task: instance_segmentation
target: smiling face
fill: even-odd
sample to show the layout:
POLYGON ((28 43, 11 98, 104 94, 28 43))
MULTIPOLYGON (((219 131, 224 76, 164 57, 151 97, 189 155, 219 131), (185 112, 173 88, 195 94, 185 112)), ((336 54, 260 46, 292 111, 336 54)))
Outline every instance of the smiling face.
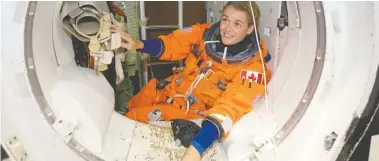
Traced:
POLYGON ((250 34, 254 30, 254 26, 252 25, 249 26, 248 17, 246 13, 242 11, 238 10, 231 6, 229 6, 224 9, 223 14, 220 25, 220 30, 222 42, 226 45, 234 45, 238 43, 244 39, 246 35, 250 34))

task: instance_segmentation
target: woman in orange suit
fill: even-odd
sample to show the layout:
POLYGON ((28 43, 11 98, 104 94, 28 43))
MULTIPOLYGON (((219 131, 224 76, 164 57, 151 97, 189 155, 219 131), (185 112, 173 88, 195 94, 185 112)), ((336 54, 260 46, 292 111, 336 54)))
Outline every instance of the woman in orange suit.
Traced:
MULTIPOLYGON (((131 119, 143 122, 165 120, 204 118, 201 129, 194 138, 182 160, 200 160, 203 153, 214 141, 222 137, 227 137, 229 131, 235 122, 239 120, 242 116, 252 110, 252 105, 256 100, 264 95, 264 73, 268 82, 271 73, 261 64, 270 60, 264 41, 255 34, 253 17, 249 2, 241 2, 233 1, 226 4, 223 10, 222 20, 214 25, 206 24, 197 24, 174 32, 168 35, 163 35, 153 40, 136 40, 126 33, 121 32, 123 42, 122 47, 132 50, 139 50, 161 60, 178 60, 185 59, 185 66, 173 69, 174 74, 161 82, 153 78, 129 103, 129 111, 125 116, 131 119)), ((260 13, 257 4, 252 1, 255 23, 259 22, 260 13)), ((112 32, 120 32, 115 28, 112 32)))

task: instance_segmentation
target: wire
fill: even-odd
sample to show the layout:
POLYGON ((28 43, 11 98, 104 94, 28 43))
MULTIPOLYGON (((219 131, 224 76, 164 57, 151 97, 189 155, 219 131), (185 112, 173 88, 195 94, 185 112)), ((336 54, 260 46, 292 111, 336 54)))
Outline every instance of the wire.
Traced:
MULTIPOLYGON (((151 77, 154 78, 154 75, 152 65, 149 65, 150 70, 151 74, 151 77)), ((151 62, 150 55, 148 58, 148 64, 152 63, 151 62)))
MULTIPOLYGON (((264 63, 261 48, 260 43, 259 43, 257 31, 255 31, 256 40, 257 42, 260 54, 260 56, 262 63, 263 70, 264 82, 265 99, 266 114, 269 115, 268 103, 267 92, 267 85, 266 72, 264 63)), ((254 11, 250 0, 249 3, 251 10, 253 18, 254 30, 257 30, 255 18, 254 11)), ((275 140, 273 137, 271 138, 273 145, 274 143, 274 150, 276 158, 277 161, 279 160, 276 149, 276 145, 275 140)))
POLYGON ((257 30, 255 19, 255 15, 254 14, 252 5, 250 1, 249 2, 252 13, 253 19, 254 30, 255 30, 256 41, 258 45, 261 61, 261 62, 263 69, 264 83, 265 99, 266 114, 268 115, 269 112, 268 107, 267 90, 267 85, 266 72, 263 58, 262 53, 261 47, 259 42, 260 40, 258 39, 258 35, 256 30, 257 30))

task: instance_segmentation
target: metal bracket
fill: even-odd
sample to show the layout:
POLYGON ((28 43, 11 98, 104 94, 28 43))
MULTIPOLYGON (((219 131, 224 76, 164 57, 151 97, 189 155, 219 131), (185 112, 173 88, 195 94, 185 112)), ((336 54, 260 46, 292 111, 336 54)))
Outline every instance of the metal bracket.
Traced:
POLYGON ((262 159, 263 154, 268 153, 268 152, 273 150, 276 145, 275 144, 271 138, 260 136, 256 136, 253 141, 254 153, 256 157, 260 160, 261 157, 262 159))
POLYGON ((16 136, 13 136, 8 139, 7 139, 6 143, 5 143, 8 150, 9 150, 9 154, 17 161, 26 161, 28 159, 28 155, 25 150, 23 146, 19 140, 16 136))
POLYGON ((330 150, 333 146, 335 142, 336 138, 337 140, 338 135, 334 132, 330 133, 332 134, 326 136, 324 142, 324 146, 325 150, 330 151, 330 150))
POLYGON ((280 18, 278 18, 277 22, 277 26, 281 32, 287 25, 288 27, 288 20, 283 17, 285 16, 280 16, 280 18))
POLYGON ((68 118, 64 119, 60 118, 57 118, 53 125, 52 125, 55 130, 64 140, 67 143, 71 140, 72 136, 72 134, 75 130, 77 126, 77 120, 76 120, 72 118, 68 118))

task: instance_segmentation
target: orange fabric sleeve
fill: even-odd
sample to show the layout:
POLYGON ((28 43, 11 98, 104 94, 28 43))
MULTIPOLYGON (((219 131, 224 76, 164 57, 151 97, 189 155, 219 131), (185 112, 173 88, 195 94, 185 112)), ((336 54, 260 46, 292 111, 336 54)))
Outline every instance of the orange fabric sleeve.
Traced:
POLYGON ((181 29, 183 30, 178 29, 176 30, 172 33, 168 35, 162 35, 157 38, 159 38, 163 41, 164 45, 164 51, 162 55, 159 59, 162 60, 180 60, 186 58, 191 51, 191 44, 198 44, 202 42, 202 37, 205 30, 211 26, 210 24, 197 24, 192 26, 181 29))

